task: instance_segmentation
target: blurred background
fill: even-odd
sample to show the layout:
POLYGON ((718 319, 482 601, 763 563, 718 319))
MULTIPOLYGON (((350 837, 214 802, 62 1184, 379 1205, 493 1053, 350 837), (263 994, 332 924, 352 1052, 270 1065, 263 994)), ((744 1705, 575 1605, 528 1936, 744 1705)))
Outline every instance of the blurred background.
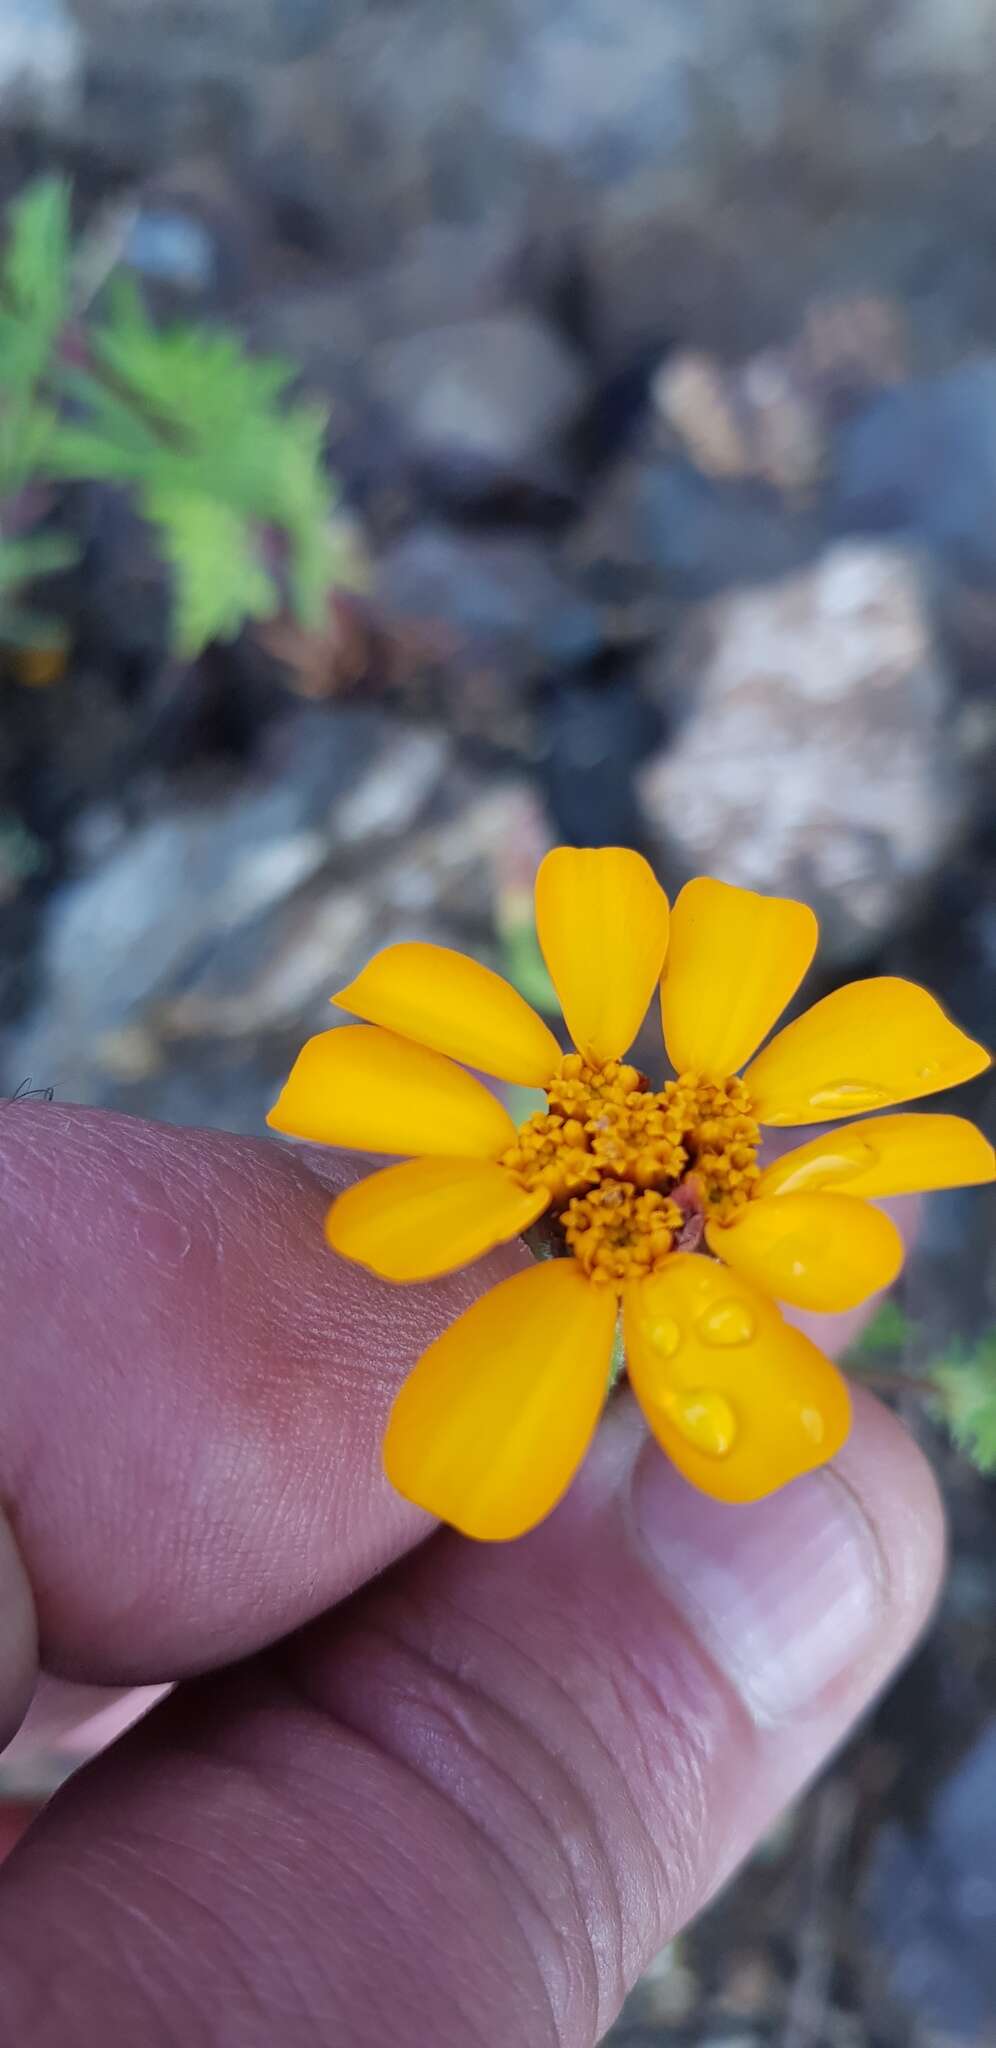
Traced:
MULTIPOLYGON (((470 950, 545 1000, 528 907, 536 861, 554 840, 640 846, 671 891, 695 871, 810 900, 824 926, 814 994, 855 973, 906 972, 930 985, 974 1035, 993 1037, 996 946, 996 0, 474 0, 4 0, 0 35, 0 909, 0 1092, 52 1086, 60 1098, 255 1134, 302 1038, 331 1022, 326 1000, 380 945, 415 936, 470 950)), ((928 2048, 996 2042, 996 1485, 979 1467, 996 1460, 996 1278, 992 1204, 977 1194, 933 1202, 903 1294, 866 1338, 858 1367, 885 1377, 933 1455, 950 1500, 954 1570, 933 1636, 869 1726, 700 1924, 658 1962, 612 2036, 618 2048, 928 2048), (941 1363, 963 1370, 959 1453, 903 1386, 941 1363)), ((41 1704, 33 1740, 0 1766, 9 1799, 29 1802, 114 1723, 69 1736, 65 1703, 41 1704)), ((981 1081, 954 1104, 992 1126, 993 1086, 981 1081)))

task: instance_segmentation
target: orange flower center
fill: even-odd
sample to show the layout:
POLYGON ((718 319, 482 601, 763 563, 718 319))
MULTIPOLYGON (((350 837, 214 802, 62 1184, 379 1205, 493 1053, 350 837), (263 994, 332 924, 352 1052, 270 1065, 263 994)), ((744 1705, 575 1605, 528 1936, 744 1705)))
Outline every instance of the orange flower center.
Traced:
POLYGON ((548 1088, 548 1109, 526 1120, 501 1162, 523 1187, 548 1189, 554 1223, 565 1245, 593 1278, 619 1285, 657 1269, 676 1244, 697 1244, 704 1219, 724 1221, 749 1198, 759 1175, 756 1159, 760 1134, 744 1084, 737 1078, 719 1081, 686 1072, 655 1093, 637 1068, 614 1060, 599 1066, 573 1053, 564 1057, 548 1088))
POLYGON ((656 1189, 639 1190, 618 1180, 604 1180, 586 1196, 572 1199, 560 1218, 567 1245, 592 1280, 602 1283, 624 1283, 659 1269, 672 1248, 685 1219, 677 1203, 656 1189))

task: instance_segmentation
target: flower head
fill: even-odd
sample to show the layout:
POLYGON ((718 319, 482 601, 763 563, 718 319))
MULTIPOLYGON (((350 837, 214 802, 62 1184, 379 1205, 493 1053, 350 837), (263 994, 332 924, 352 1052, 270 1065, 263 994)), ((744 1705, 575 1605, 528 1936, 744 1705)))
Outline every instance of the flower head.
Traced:
POLYGON ((873 978, 836 990, 762 1044, 811 965, 817 922, 809 907, 700 878, 683 888, 672 911, 647 862, 628 849, 556 849, 542 863, 535 887, 538 935, 575 1050, 565 1054, 547 1026, 508 982, 469 958, 432 944, 400 944, 382 951, 334 1001, 365 1021, 319 1034, 305 1046, 268 1121, 283 1133, 343 1147, 405 1156, 338 1196, 325 1231, 333 1249, 392 1282, 422 1281, 460 1267, 540 1221, 557 1252, 500 1283, 462 1315, 421 1357, 395 1400, 385 1440, 385 1469, 401 1493, 475 1537, 510 1538, 536 1524, 563 1494, 588 1446, 605 1398, 620 1312, 629 1379, 655 1437, 691 1483, 725 1501, 753 1501, 835 1455, 850 1427, 847 1386, 833 1365, 775 1304, 832 1312, 853 1307, 896 1277, 902 1240, 875 1198, 993 1179, 993 1149, 969 1121, 950 1115, 892 1115, 852 1120, 966 1080, 988 1066, 989 1054, 952 1024, 929 993, 901 978, 873 978), (665 1047, 675 1076, 656 1088, 626 1059, 659 983, 665 1047), (516 1128, 495 1094, 456 1061, 506 1081, 544 1090, 547 1107, 516 1128), (834 1124, 766 1166, 758 1160, 762 1127, 834 1124))

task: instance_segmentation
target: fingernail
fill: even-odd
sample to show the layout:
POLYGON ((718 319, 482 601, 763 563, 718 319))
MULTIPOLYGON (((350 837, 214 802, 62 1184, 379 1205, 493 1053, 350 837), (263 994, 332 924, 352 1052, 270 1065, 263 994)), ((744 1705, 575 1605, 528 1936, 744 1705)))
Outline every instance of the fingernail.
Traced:
POLYGON ((636 1535, 655 1573, 715 1664, 725 1672, 753 1717, 764 1725, 805 1713, 873 1642, 883 1613, 883 1565, 877 1541, 854 1496, 831 1469, 806 1476, 766 1500, 742 1507, 716 1502, 687 1485, 654 1444, 645 1447, 633 1478, 636 1535))

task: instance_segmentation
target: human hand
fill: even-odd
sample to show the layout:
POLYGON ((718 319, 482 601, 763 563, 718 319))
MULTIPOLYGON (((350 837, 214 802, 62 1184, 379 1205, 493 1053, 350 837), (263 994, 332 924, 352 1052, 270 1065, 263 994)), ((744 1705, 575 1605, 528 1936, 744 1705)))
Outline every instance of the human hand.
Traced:
POLYGON ((432 1526, 383 1479, 379 1444, 390 1399, 414 1357, 448 1320, 523 1255, 509 1248, 446 1282, 398 1291, 331 1257, 321 1239, 329 1188, 347 1169, 266 1143, 161 1127, 92 1112, 19 1103, 0 1114, 0 1315, 6 1383, 0 1449, 0 1740, 19 1724, 37 1668, 101 1684, 188 1681, 58 1795, 0 1870, 0 2037, 40 2048, 91 2048, 110 2039, 152 2048, 367 2048, 395 2038, 425 2048, 580 2048, 599 2039, 646 1960, 696 1912, 829 1753, 909 1649, 936 1592, 942 1552, 941 1518, 928 1468, 897 1422, 859 1392, 852 1435, 835 1465, 750 1508, 726 1508, 690 1491, 646 1437, 626 1398, 614 1404, 581 1477, 552 1519, 516 1544, 479 1546, 432 1526))

